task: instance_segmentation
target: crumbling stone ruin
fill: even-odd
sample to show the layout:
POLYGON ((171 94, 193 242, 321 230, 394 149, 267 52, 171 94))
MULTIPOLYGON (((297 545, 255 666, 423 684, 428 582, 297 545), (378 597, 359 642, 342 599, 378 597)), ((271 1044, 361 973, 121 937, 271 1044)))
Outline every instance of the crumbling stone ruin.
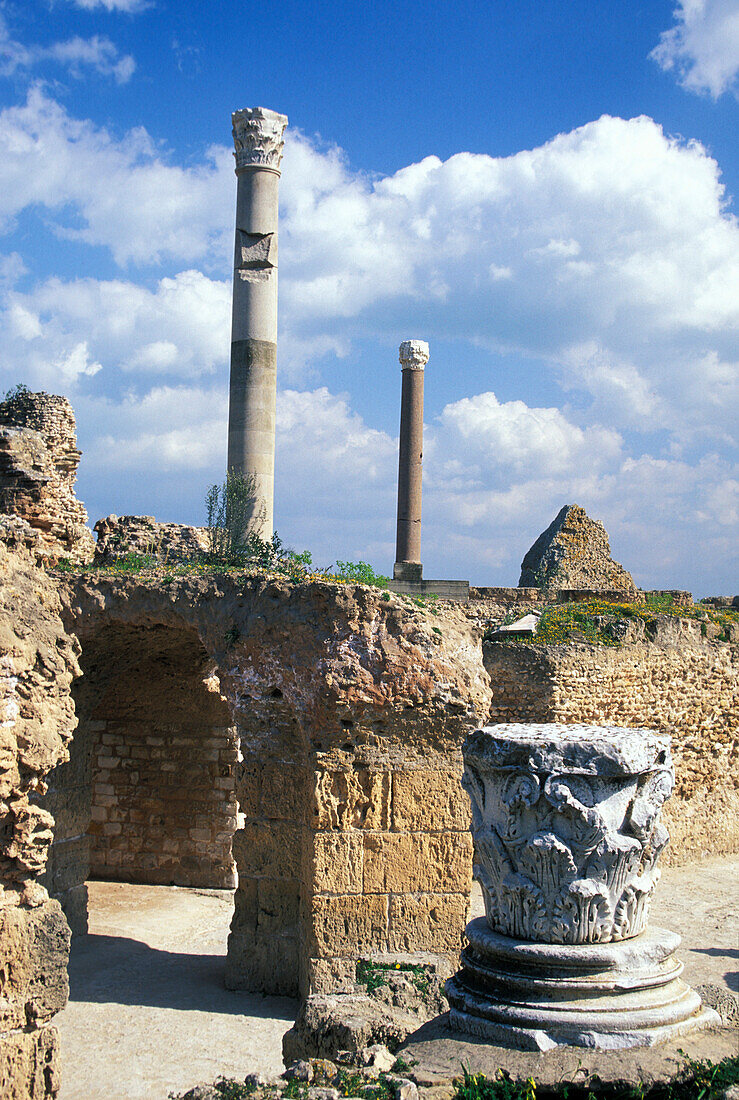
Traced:
POLYGON ((189 560, 209 550, 208 531, 204 528, 180 524, 157 522, 154 516, 117 516, 113 514, 97 521, 94 527, 97 538, 94 555, 95 564, 106 564, 131 553, 155 556, 165 562, 172 562, 189 560))
MULTIPOLYGON (((662 616, 659 627, 610 649, 574 641, 552 647, 482 640, 492 609, 520 608, 543 597, 540 589, 473 591, 470 604, 419 604, 401 595, 363 586, 231 574, 159 572, 130 576, 94 568, 49 572, 50 525, 33 526, 17 513, 0 519, 0 597, 3 607, 0 659, 3 668, 1 918, 10 922, 0 980, 4 1009, 0 1047, 0 1090, 23 1099, 56 1096, 58 1076, 53 1014, 64 1004, 68 934, 60 902, 74 931, 86 928, 86 878, 223 887, 238 881, 226 963, 230 987, 301 996, 305 1008, 287 1046, 307 1051, 322 1027, 326 1045, 363 1046, 379 1036, 399 1041, 426 1012, 437 1013, 442 982, 455 969, 470 898, 472 852, 469 802, 461 789, 461 746, 470 728, 491 722, 594 722, 646 727, 671 733, 677 786, 665 817, 674 839, 668 853, 673 862, 739 850, 736 738, 739 710, 736 641, 702 632, 700 622, 662 616), (362 967, 396 965, 421 968, 427 1008, 414 1001, 413 968, 392 980, 385 1003, 361 982, 362 967), (325 1026, 331 1000, 358 1007, 354 1026, 337 1010, 333 1032, 325 1026)), ((172 548, 200 535, 137 519, 109 517, 99 525, 103 560, 132 548, 172 548)), ((11 499, 38 517, 38 496, 20 493, 11 499)), ((48 496, 44 514, 57 515, 48 496)))
POLYGON ((77 448, 76 423, 72 407, 64 397, 21 390, 0 403, 0 513, 20 516, 41 533, 40 545, 47 559, 54 562, 61 556, 80 562, 92 560, 94 541, 87 524, 87 513, 73 491, 81 453, 77 448))
POLYGON ((577 504, 563 507, 548 528, 539 536, 523 559, 519 587, 534 587, 550 591, 561 589, 613 590, 631 596, 636 595, 636 586, 630 574, 611 558, 608 536, 602 524, 590 518, 577 504))
POLYGON ((60 906, 39 882, 53 838, 54 818, 37 801, 45 792, 45 778, 51 769, 67 759, 69 743, 76 723, 70 689, 73 678, 79 675, 77 639, 67 633, 61 618, 61 603, 54 582, 38 566, 48 553, 44 536, 19 519, 1 517, 0 532, 0 1096, 27 1098, 55 1097, 59 1085, 57 1032, 49 1023, 66 1002, 69 931, 60 906))

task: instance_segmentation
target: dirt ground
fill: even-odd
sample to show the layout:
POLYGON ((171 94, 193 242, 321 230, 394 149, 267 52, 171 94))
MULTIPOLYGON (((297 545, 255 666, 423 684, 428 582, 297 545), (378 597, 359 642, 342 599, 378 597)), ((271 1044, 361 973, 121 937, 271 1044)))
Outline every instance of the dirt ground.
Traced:
MULTIPOLYGON (((231 892, 93 882, 90 887, 90 935, 74 940, 70 965, 71 1003, 57 1018, 62 1047, 63 1084, 60 1100, 165 1100, 170 1091, 180 1091, 220 1075, 242 1078, 249 1072, 281 1073, 281 1039, 297 1012, 296 1001, 227 991, 223 986, 224 957, 232 906, 231 892)), ((739 993, 739 859, 723 858, 687 868, 666 868, 653 905, 651 923, 677 931, 684 937, 680 955, 685 964, 685 979, 693 985, 714 984, 739 993)), ((482 910, 478 893, 473 898, 473 916, 482 910)))

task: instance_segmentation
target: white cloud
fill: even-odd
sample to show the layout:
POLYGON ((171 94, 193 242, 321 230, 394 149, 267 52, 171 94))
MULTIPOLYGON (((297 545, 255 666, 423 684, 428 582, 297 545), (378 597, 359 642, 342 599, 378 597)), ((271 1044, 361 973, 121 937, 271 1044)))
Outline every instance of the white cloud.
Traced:
POLYGON ((7 293, 0 314, 0 327, 4 334, 4 368, 21 375, 31 385, 47 388, 57 386, 61 363, 65 363, 65 384, 70 386, 76 377, 94 373, 80 351, 82 346, 97 364, 106 366, 109 387, 115 386, 116 376, 123 375, 122 385, 150 386, 157 375, 174 375, 180 380, 211 374, 226 363, 229 351, 230 289, 226 283, 214 281, 198 271, 190 270, 159 280, 153 291, 129 281, 84 279, 67 282, 53 278, 24 294, 14 290, 7 293))
POLYGON ((71 0, 69 1, 79 8, 91 11, 100 8, 102 8, 109 12, 120 12, 130 14, 136 14, 152 6, 155 0, 71 0))
POLYGON ((20 70, 28 70, 47 61, 55 62, 65 67, 74 78, 82 79, 86 67, 104 76, 112 76, 119 85, 128 82, 136 69, 136 63, 131 55, 120 55, 116 46, 108 37, 96 35, 88 39, 76 36, 66 41, 54 43, 45 47, 35 45, 27 46, 11 38, 5 21, 0 14, 0 75, 9 76, 20 70))
POLYGON ((547 470, 551 476, 571 472, 586 463, 593 469, 601 468, 605 460, 612 459, 620 453, 622 441, 618 433, 606 428, 592 427, 584 430, 572 423, 556 408, 530 408, 521 400, 500 403, 493 392, 487 392, 447 405, 440 416, 441 425, 455 439, 456 447, 448 438, 443 452, 453 456, 457 450, 468 459, 474 456, 481 469, 505 471, 505 476, 525 474, 532 469, 547 470))
POLYGON ((58 220, 52 223, 58 236, 108 248, 120 265, 158 263, 163 256, 186 262, 216 260, 223 269, 232 246, 233 161, 226 148, 215 148, 207 152, 205 163, 187 169, 170 163, 142 128, 132 130, 119 139, 88 121, 74 119, 38 87, 30 89, 26 104, 0 111, 0 143, 5 151, 0 166, 0 231, 10 231, 19 212, 33 205, 57 214, 58 220), (64 215, 71 209, 74 215, 65 222, 64 215))
POLYGON ((675 11, 676 25, 661 34, 659 43, 649 55, 664 71, 674 71, 681 85, 694 92, 709 94, 715 99, 729 90, 737 91, 737 75, 739 71, 739 3, 735 0, 679 0, 679 6, 675 11))
POLYGON ((41 56, 46 56, 68 67, 71 74, 78 78, 82 75, 82 66, 89 66, 102 75, 112 75, 119 84, 127 83, 137 67, 132 55, 119 56, 118 49, 108 37, 96 35, 89 39, 84 39, 78 36, 64 42, 55 43, 42 52, 41 56))
POLYGON ((283 324, 291 337, 328 330, 347 339, 368 333, 396 337, 409 325, 430 339, 469 340, 497 353, 518 353, 548 361, 566 385, 591 393, 594 415, 620 425, 651 430, 657 418, 675 432, 727 434, 736 414, 721 382, 721 401, 712 376, 704 377, 702 365, 713 358, 729 367, 735 361, 739 323, 739 226, 726 208, 717 164, 698 143, 669 139, 651 119, 602 118, 537 148, 504 159, 461 153, 443 163, 434 156, 377 181, 350 171, 337 151, 322 152, 295 134, 286 151, 282 186, 281 301, 283 324))
MULTIPOLYGON (((726 208, 718 165, 699 144, 669 139, 651 119, 602 118, 535 149, 504 158, 460 153, 445 162, 433 157, 377 180, 351 170, 337 149, 320 149, 296 132, 289 133, 281 186, 281 306, 283 365, 297 379, 317 357, 331 353, 347 357, 353 339, 373 337, 394 342, 409 324, 430 339, 465 340, 495 353, 518 353, 545 361, 567 386, 590 394, 594 418, 649 430, 657 416, 676 433, 727 435, 735 414, 726 400, 739 329, 739 226, 726 208), (700 387, 692 381, 709 361, 721 364, 700 387)), ((71 115, 36 88, 25 105, 0 112, 0 227, 10 230, 19 211, 35 205, 47 211, 57 235, 109 248, 118 263, 196 262, 227 277, 235 186, 230 150, 212 146, 203 162, 182 167, 171 163, 143 129, 118 137, 71 115)))

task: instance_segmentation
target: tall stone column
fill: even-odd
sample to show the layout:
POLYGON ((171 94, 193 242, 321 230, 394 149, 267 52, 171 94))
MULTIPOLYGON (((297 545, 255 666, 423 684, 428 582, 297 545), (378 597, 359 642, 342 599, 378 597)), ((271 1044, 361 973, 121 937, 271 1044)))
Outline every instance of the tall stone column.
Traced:
POLYGON ((283 137, 288 117, 258 106, 233 112, 232 118, 236 165, 237 186, 228 441, 228 470, 255 477, 259 501, 254 519, 254 530, 267 540, 273 535, 273 520, 276 386, 278 194, 283 137))
POLYGON ((424 370, 429 358, 429 345, 419 340, 408 340, 400 343, 399 356, 402 369, 402 386, 400 432, 396 554, 394 580, 417 582, 422 581, 422 566, 420 556, 421 532, 424 370))

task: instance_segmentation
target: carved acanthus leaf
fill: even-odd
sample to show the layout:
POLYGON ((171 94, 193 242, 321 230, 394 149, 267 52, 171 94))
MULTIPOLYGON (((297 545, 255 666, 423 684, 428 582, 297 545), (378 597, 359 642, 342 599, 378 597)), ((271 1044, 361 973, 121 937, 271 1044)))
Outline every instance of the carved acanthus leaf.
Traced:
POLYGON ((236 169, 259 165, 279 172, 283 153, 284 143, 283 137, 287 122, 287 117, 265 108, 245 108, 232 113, 232 130, 235 149, 236 169))

